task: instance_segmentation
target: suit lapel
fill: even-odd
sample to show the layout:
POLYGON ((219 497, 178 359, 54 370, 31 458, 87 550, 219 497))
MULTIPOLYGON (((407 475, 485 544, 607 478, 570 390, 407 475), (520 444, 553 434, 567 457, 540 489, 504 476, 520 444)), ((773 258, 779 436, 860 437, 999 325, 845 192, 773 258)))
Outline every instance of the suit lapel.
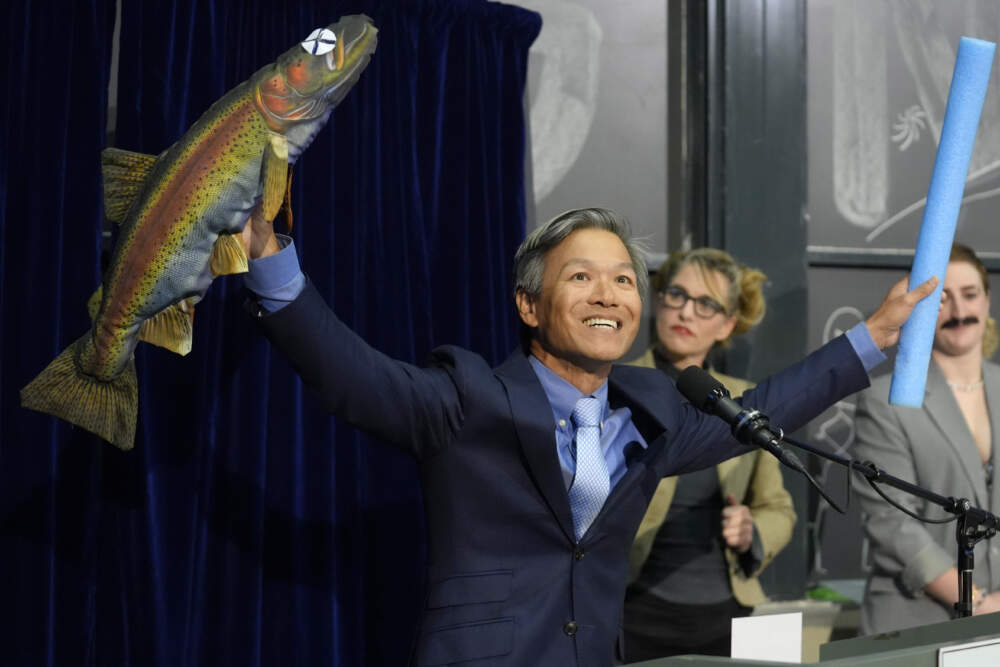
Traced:
POLYGON ((1000 366, 984 361, 983 368, 987 406, 991 424, 991 458, 994 468, 992 488, 986 490, 992 494, 989 500, 990 505, 986 508, 991 512, 1000 507, 1000 464, 1000 456, 997 452, 997 433, 1000 428, 1000 366))
POLYGON ((664 414, 659 410, 650 407, 657 404, 648 401, 645 397, 653 394, 629 386, 627 382, 622 382, 620 376, 613 371, 609 379, 609 403, 612 408, 629 407, 632 414, 632 420, 647 443, 646 453, 630 465, 626 473, 613 489, 592 526, 600 526, 604 524, 603 517, 615 507, 621 498, 626 496, 636 484, 640 483, 647 475, 647 462, 663 448, 666 438, 662 437, 653 438, 651 433, 661 433, 666 431, 664 414), (649 421, 651 417, 653 431, 644 433, 640 425, 649 421))
MULTIPOLYGON (((606 515, 615 511, 614 509, 620 501, 645 475, 647 465, 640 460, 633 463, 619 482, 614 487, 582 540, 590 542, 603 536, 607 531, 605 530, 609 525, 605 519, 606 515)), ((621 516, 615 519, 620 520, 621 516)))
MULTIPOLYGON (((666 438, 652 438, 650 433, 659 434, 666 430, 664 411, 660 409, 654 409, 656 402, 650 402, 646 397, 654 395, 652 391, 646 391, 639 387, 632 387, 616 370, 633 370, 614 366, 608 381, 608 401, 611 408, 629 407, 632 414, 632 421, 648 444, 644 455, 631 463, 625 474, 614 487, 584 537, 588 541, 599 539, 607 525, 604 517, 613 512, 620 501, 630 493, 634 487, 647 477, 648 461, 662 448, 666 438), (647 432, 643 432, 642 424, 649 424, 647 432)), ((658 371, 653 377, 659 377, 658 371)))
POLYGON ((550 405, 544 390, 524 354, 517 350, 496 371, 498 377, 505 387, 511 409, 511 415, 530 474, 560 526, 569 539, 575 542, 572 515, 555 444, 555 426, 550 405))
MULTIPOLYGON (((971 486, 975 490, 976 498, 971 500, 980 507, 987 499, 984 478, 976 444, 968 425, 940 369, 932 360, 928 370, 927 385, 924 408, 938 427, 965 471, 971 486)), ((947 490, 935 490, 941 494, 947 490)), ((1000 386, 996 393, 1000 397, 1000 386)), ((987 399, 990 394, 987 385, 987 399)))
MULTIPOLYGON (((609 402, 613 408, 628 406, 633 414, 633 421, 652 450, 653 442, 667 431, 670 418, 666 403, 670 398, 664 395, 663 387, 633 383, 629 378, 635 379, 635 371, 642 373, 642 379, 660 381, 667 383, 671 382, 661 372, 651 373, 628 367, 614 366, 609 379, 609 402)), ((644 459, 648 459, 652 452, 648 451, 644 459)))
MULTIPOLYGON (((511 416, 531 475, 563 531, 571 541, 575 541, 572 517, 555 443, 555 426, 547 396, 525 355, 517 350, 495 372, 505 387, 511 408, 511 416)), ((634 461, 624 476, 613 489, 588 533, 603 523, 602 519, 631 488, 646 476, 647 462, 662 449, 666 441, 668 413, 662 403, 662 391, 657 392, 651 387, 633 386, 628 382, 617 379, 613 369, 609 382, 609 402, 614 407, 629 406, 633 415, 633 421, 647 441, 647 451, 641 460, 634 461), (657 395, 661 396, 660 403, 649 399, 657 395), (641 428, 643 423, 649 424, 646 429, 641 428)), ((650 374, 649 377, 659 378, 659 374, 650 374)))
POLYGON ((760 455, 758 451, 726 460, 717 465, 721 495, 724 503, 728 495, 733 495, 742 503, 749 486, 749 480, 756 467, 756 461, 751 465, 743 465, 746 461, 745 457, 760 455))

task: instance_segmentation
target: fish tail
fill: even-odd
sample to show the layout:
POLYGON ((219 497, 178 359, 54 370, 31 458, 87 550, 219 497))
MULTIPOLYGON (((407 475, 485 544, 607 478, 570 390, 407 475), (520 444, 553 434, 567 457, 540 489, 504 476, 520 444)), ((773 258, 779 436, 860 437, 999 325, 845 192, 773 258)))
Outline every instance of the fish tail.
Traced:
POLYGON ((123 371, 113 379, 104 381, 81 372, 74 360, 76 347, 85 343, 89 337, 88 333, 61 353, 33 380, 20 391, 21 405, 26 408, 53 415, 83 428, 101 437, 122 450, 130 450, 134 445, 138 398, 137 380, 134 359, 130 359, 123 371))

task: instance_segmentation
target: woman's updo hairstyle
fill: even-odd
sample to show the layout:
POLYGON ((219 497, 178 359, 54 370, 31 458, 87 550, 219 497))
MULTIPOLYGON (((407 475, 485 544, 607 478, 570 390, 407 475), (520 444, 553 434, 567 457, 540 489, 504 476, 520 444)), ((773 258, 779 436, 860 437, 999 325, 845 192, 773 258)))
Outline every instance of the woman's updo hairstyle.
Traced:
POLYGON ((743 334, 760 322, 765 313, 766 306, 763 294, 763 284, 767 278, 762 272, 739 263, 728 253, 718 249, 704 247, 690 250, 672 252, 661 266, 652 280, 652 285, 658 293, 662 293, 670 284, 677 272, 686 265, 692 265, 696 267, 709 289, 713 290, 714 284, 710 279, 710 272, 718 272, 729 280, 729 289, 727 294, 710 294, 726 307, 726 316, 736 316, 736 323, 730 336, 719 344, 724 347, 728 346, 733 335, 743 334))

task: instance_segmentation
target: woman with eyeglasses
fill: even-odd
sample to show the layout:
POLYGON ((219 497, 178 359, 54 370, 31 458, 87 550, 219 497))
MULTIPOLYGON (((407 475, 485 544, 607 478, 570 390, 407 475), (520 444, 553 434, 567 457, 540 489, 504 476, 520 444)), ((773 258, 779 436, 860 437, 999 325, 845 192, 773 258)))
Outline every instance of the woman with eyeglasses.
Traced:
MULTIPOLYGON (((681 654, 730 655, 731 618, 748 615, 756 605, 767 600, 756 576, 790 540, 795 518, 791 497, 784 488, 776 458, 755 451, 708 469, 662 480, 639 528, 630 557, 629 585, 625 603, 625 644, 627 663, 681 654)), ((748 331, 763 318, 765 307, 762 291, 765 274, 740 264, 724 251, 706 248, 673 253, 654 276, 656 341, 634 365, 655 367, 674 377, 691 364, 705 367, 710 350, 728 345, 732 337, 748 331)), ((752 383, 707 369, 737 397, 752 383)))

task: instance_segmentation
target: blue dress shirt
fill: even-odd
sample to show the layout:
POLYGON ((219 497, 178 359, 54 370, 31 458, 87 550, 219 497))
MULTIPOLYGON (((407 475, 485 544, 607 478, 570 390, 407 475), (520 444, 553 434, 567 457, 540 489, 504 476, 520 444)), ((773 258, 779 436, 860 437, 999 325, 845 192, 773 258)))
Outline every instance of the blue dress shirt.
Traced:
POLYGON ((277 241, 282 250, 265 258, 247 260, 249 269, 245 277, 245 286, 258 297, 260 306, 268 312, 275 312, 295 300, 305 287, 305 277, 300 268, 292 239, 286 235, 276 234, 277 241))
MULTIPOLYGON (((553 412, 557 450, 566 488, 570 488, 575 474, 576 462, 574 437, 575 431, 571 418, 576 401, 585 395, 574 386, 543 364, 535 356, 530 356, 529 361, 545 392, 553 412)), ((606 381, 591 395, 602 403, 601 446, 608 469, 612 489, 627 471, 626 448, 630 443, 637 442, 644 449, 647 445, 631 420, 631 410, 626 407, 611 410, 607 400, 608 386, 606 381)))

